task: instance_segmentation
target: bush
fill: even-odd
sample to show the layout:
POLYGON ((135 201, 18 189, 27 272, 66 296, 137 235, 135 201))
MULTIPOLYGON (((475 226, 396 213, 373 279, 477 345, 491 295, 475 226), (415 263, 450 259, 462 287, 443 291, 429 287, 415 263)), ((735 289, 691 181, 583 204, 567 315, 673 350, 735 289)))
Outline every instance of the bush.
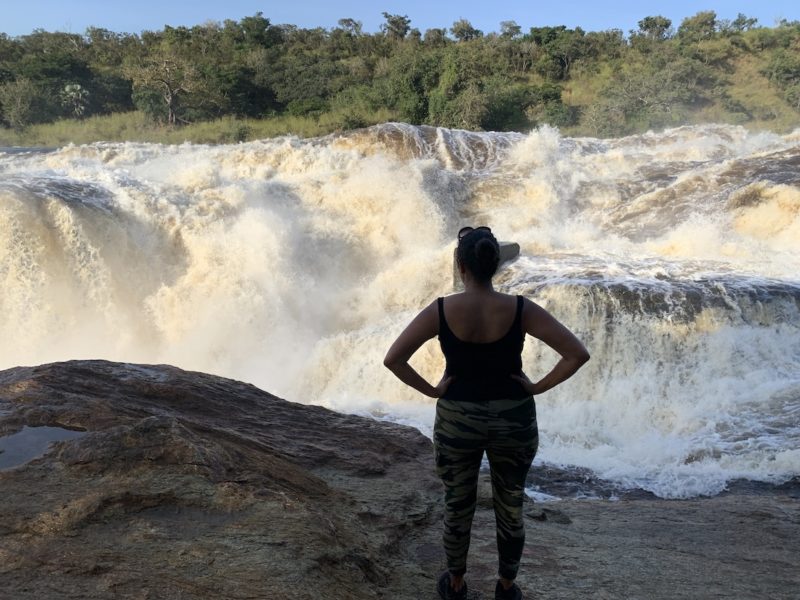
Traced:
POLYGON ((318 116, 328 108, 326 102, 322 98, 316 97, 312 97, 310 98, 298 99, 290 101, 287 105, 286 111, 289 115, 298 117, 301 116, 318 116))
POLYGON ((42 100, 41 90, 31 81, 25 78, 21 78, 14 81, 7 82, 0 85, 0 105, 3 119, 9 126, 18 131, 22 130, 36 121, 36 116, 42 100))

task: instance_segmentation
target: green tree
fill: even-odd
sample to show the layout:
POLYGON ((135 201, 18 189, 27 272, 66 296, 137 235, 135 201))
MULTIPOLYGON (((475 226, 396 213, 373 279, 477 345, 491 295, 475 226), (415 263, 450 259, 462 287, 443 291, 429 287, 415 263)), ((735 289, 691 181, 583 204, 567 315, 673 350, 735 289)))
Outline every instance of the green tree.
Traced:
POLYGON ((440 28, 430 28, 425 31, 423 38, 423 43, 428 46, 433 47, 441 47, 447 44, 446 29, 440 28))
POLYGON ((533 42, 525 40, 510 42, 506 47, 507 58, 510 71, 519 76, 527 74, 540 57, 543 51, 533 42))
POLYGON ((52 33, 37 29, 31 35, 23 36, 19 39, 22 54, 13 68, 14 78, 29 80, 41 91, 37 104, 35 122, 46 122, 62 116, 69 116, 71 112, 60 103, 60 94, 66 85, 76 83, 87 89, 92 86, 92 74, 85 56, 85 39, 80 35, 58 32, 52 33))
POLYGON ((463 42, 479 38, 483 36, 483 33, 479 30, 473 27, 469 21, 463 18, 454 22, 450 30, 454 38, 459 42, 463 42))
POLYGON ((584 38, 585 32, 578 27, 573 30, 565 30, 559 33, 553 41, 547 46, 547 52, 553 56, 559 61, 561 68, 561 79, 568 77, 571 68, 575 60, 579 59, 584 54, 584 38))
POLYGON ((765 72, 771 81, 782 88, 786 88, 800 82, 800 53, 796 50, 780 50, 774 54, 772 59, 768 65, 765 72))
POLYGON ((60 96, 62 105, 70 111, 71 116, 81 119, 84 115, 89 102, 89 92, 78 83, 66 85, 61 92, 60 96))
POLYGON ((272 26, 269 19, 264 17, 262 12, 257 12, 255 15, 242 18, 238 23, 238 28, 240 32, 240 44, 243 49, 249 49, 257 47, 269 48, 280 42, 280 33, 278 29, 272 26))
POLYGON ((684 19, 678 29, 677 36, 683 42, 690 43, 713 38, 717 30, 717 14, 713 11, 701 11, 695 15, 684 19))
POLYGON ((776 52, 765 70, 765 73, 773 84, 782 90, 786 101, 796 110, 800 110, 800 50, 800 40, 795 48, 785 50, 781 49, 776 52))
POLYGON ((737 17, 731 24, 732 29, 739 32, 748 31, 756 27, 758 20, 757 18, 749 18, 742 13, 738 13, 737 17))
POLYGON ((540 86, 534 86, 510 82, 500 77, 487 80, 485 87, 487 94, 487 109, 481 123, 482 129, 498 131, 525 131, 538 124, 545 122, 554 125, 565 125, 570 124, 561 102, 561 88, 557 85, 547 83, 540 86))
POLYGON ((793 109, 800 112, 800 83, 795 83, 786 88, 785 95, 787 102, 791 105, 793 109))
POLYGON ((566 26, 559 26, 531 27, 529 33, 526 37, 538 45, 545 48, 561 34, 567 30, 566 26))
POLYGON ((426 121, 429 115, 428 99, 431 91, 438 85, 439 73, 439 53, 423 53, 412 47, 395 55, 391 61, 389 72, 384 83, 384 101, 386 105, 398 111, 402 118, 408 122, 415 124, 420 124, 426 121))
POLYGON ((668 52, 665 56, 657 56, 648 62, 626 64, 599 93, 600 100, 586 110, 582 122, 595 135, 614 135, 680 123, 689 107, 702 101, 700 80, 702 76, 697 70, 693 61, 668 52))
POLYGON ((385 20, 385 24, 381 25, 381 29, 389 39, 396 40, 401 40, 405 38, 410 29, 410 23, 411 21, 407 15, 396 15, 384 12, 382 14, 385 20))
POLYGON ((511 20, 509 21, 501 21, 500 26, 501 32, 500 30, 501 37, 512 39, 516 38, 521 36, 521 32, 522 28, 515 21, 511 20))
POLYGON ((551 27, 534 27, 530 29, 530 33, 524 37, 544 49, 544 54, 540 55, 535 65, 537 72, 547 79, 556 80, 566 79, 574 61, 578 59, 584 55, 586 45, 584 41, 585 32, 579 27, 572 30, 568 29, 564 26, 551 27))
POLYGON ((362 22, 355 20, 351 18, 344 18, 338 20, 338 24, 340 28, 354 37, 362 36, 362 29, 363 25, 362 22))
POLYGON ((37 106, 41 103, 41 91, 35 83, 24 77, 19 79, 0 84, 0 104, 3 120, 11 127, 19 131, 36 121, 37 106))
POLYGON ((202 93, 205 89, 203 78, 199 72, 191 62, 165 49, 162 48, 140 62, 126 66, 126 73, 132 82, 134 92, 139 92, 142 98, 147 99, 144 107, 152 110, 152 97, 157 94, 163 101, 163 107, 166 111, 166 120, 168 124, 175 125, 184 121, 181 112, 181 102, 188 95, 202 93))
POLYGON ((471 82, 458 94, 451 104, 453 109, 453 115, 450 126, 463 129, 474 130, 482 129, 483 123, 489 113, 489 99, 487 95, 479 84, 475 82, 471 82))
POLYGON ((638 22, 639 29, 637 34, 651 40, 662 40, 670 37, 672 21, 667 18, 659 15, 657 16, 648 16, 638 22))
POLYGON ((628 49, 622 30, 616 29, 611 29, 606 31, 596 32, 589 32, 585 34, 582 44, 581 57, 583 59, 590 60, 596 64, 601 63, 612 63, 618 59, 622 58, 628 49))

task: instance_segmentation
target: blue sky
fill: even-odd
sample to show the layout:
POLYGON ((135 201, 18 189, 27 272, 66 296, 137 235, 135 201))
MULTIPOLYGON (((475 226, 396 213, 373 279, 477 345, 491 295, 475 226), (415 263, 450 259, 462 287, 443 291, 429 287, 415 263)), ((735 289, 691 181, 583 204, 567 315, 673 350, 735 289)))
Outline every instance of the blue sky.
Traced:
POLYGON ((455 20, 464 17, 482 31, 498 31, 500 20, 514 20, 526 30, 531 26, 554 25, 580 26, 591 31, 619 28, 626 32, 636 28, 636 22, 648 15, 663 15, 671 19, 676 27, 683 18, 704 10, 714 10, 720 18, 734 19, 739 12, 759 19, 759 24, 771 26, 779 19, 800 20, 800 4, 797 0, 729 1, 672 0, 572 1, 499 0, 495 1, 413 0, 300 0, 276 2, 241 0, 195 0, 191 1, 141 0, 0 0, 0 31, 14 36, 28 34, 35 28, 83 33, 90 24, 119 32, 139 33, 143 30, 159 30, 166 24, 191 26, 209 21, 236 20, 260 11, 275 24, 289 23, 304 27, 334 27, 340 18, 348 17, 361 21, 365 31, 376 32, 383 21, 382 11, 410 16, 412 26, 424 31, 431 27, 450 27, 455 20))

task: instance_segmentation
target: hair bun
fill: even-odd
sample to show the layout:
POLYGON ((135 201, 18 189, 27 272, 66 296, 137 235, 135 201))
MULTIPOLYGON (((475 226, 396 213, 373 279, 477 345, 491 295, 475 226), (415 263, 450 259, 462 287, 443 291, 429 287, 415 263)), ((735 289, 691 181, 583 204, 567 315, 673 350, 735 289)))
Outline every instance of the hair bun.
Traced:
POLYGON ((490 259, 498 255, 498 251, 497 244, 493 242, 490 238, 486 237, 477 242, 475 249, 476 254, 479 259, 490 259))
POLYGON ((457 255, 459 260, 472 274, 479 281, 489 281, 496 271, 499 264, 500 254, 499 244, 491 232, 481 230, 477 230, 470 233, 461 240, 457 249, 457 255))

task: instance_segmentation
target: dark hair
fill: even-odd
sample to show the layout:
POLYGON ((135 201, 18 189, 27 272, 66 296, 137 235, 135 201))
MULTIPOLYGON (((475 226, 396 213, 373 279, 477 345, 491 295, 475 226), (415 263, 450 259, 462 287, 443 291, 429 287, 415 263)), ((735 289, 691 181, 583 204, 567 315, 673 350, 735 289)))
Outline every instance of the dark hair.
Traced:
POLYGON ((475 229, 464 236, 459 242, 456 252, 457 259, 478 281, 483 282, 490 281, 498 268, 500 256, 500 250, 498 241, 490 231, 475 229))

